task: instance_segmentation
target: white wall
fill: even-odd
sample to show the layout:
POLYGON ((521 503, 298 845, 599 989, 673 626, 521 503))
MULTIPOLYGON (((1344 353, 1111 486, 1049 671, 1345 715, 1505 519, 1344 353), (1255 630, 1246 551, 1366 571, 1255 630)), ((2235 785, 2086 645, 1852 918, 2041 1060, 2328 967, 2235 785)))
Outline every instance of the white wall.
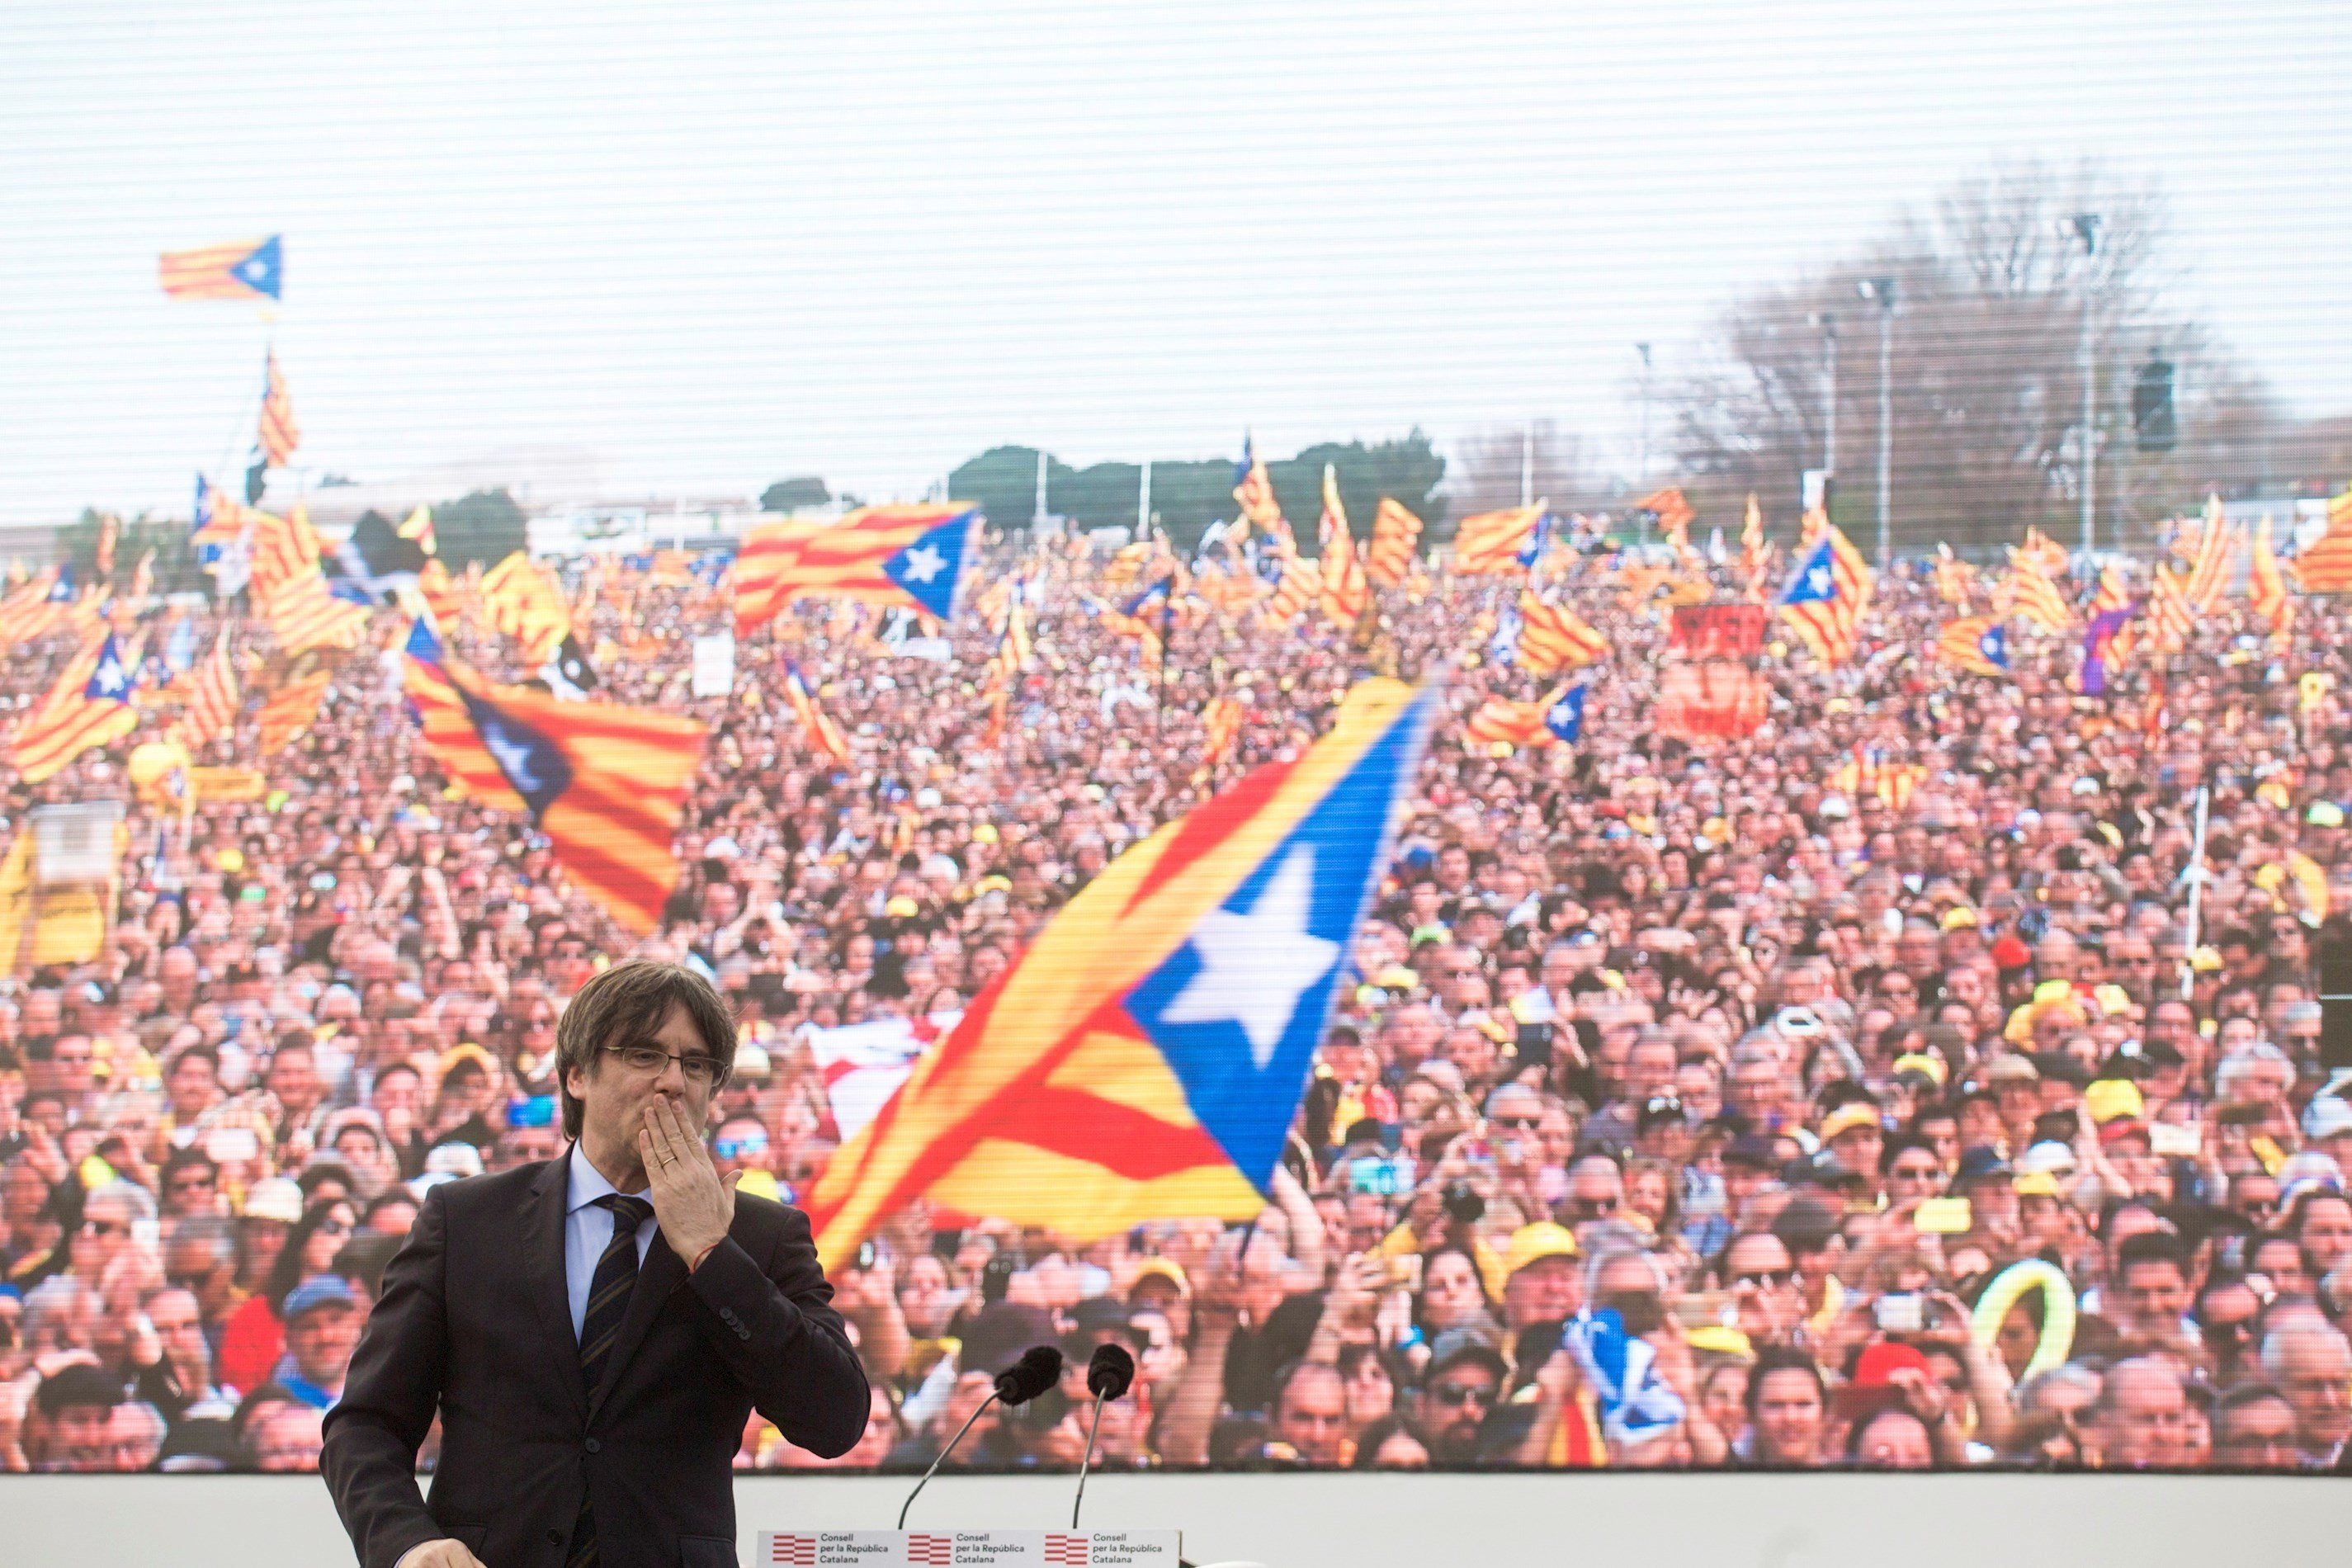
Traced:
MULTIPOLYGON (((1421 1564, 1485 1568, 1618 1558, 1657 1563, 1826 1568, 1894 1561, 1907 1568, 2009 1568, 2313 1563, 2347 1561, 2347 1486, 2324 1479, 1958 1476, 1333 1476, 1099 1477, 1087 1485, 1087 1524, 1181 1528, 1192 1561, 1247 1555, 1276 1568, 1366 1568, 1421 1564)), ((331 1568, 352 1560, 320 1483, 310 1477, 0 1477, 0 1567, 331 1568)), ((739 1521, 746 1565, 758 1531, 793 1526, 884 1529, 893 1524, 907 1482, 809 1475, 750 1479, 738 1486, 739 1521)), ((1072 1487, 1068 1478, 954 1478, 933 1483, 909 1524, 1045 1528, 1066 1521, 1072 1487)))

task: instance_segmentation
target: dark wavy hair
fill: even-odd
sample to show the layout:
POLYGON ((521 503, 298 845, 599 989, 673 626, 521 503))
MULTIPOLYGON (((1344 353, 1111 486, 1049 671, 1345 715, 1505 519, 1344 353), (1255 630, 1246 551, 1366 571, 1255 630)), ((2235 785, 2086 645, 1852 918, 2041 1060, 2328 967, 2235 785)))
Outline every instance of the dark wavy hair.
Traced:
POLYGON ((565 1135, 575 1141, 580 1135, 583 1109, 567 1087, 570 1071, 575 1067, 593 1078, 603 1047, 655 1034, 666 1023, 673 1005, 683 1006, 710 1056, 721 1065, 717 1083, 723 1083, 735 1056, 736 1025, 729 1006, 711 984, 694 971, 672 963, 637 961, 619 964, 590 979, 573 996, 558 1021, 556 1038, 557 1079, 565 1135))

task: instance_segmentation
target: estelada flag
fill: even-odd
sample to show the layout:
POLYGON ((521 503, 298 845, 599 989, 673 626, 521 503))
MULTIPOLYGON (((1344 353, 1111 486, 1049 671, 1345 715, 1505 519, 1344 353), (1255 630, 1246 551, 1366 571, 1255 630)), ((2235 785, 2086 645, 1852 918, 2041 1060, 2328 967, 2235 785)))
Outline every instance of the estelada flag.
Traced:
POLYGON ((257 442, 266 463, 271 467, 283 467, 299 444, 300 434, 284 378, 272 352, 266 355, 265 392, 260 412, 257 442))
POLYGON ((176 740, 192 750, 231 728, 241 707, 242 698, 230 651, 228 633, 224 629, 216 638, 213 650, 197 667, 186 710, 173 729, 176 740))
POLYGON ((530 688, 490 684, 446 656, 430 628, 420 619, 406 644, 404 689, 424 728, 427 749, 486 804, 528 813, 572 884, 625 929, 641 933, 652 930, 677 879, 674 841, 685 798, 702 752, 705 726, 679 715, 595 702, 562 700, 530 688))
POLYGON ((2005 626, 1994 616, 1959 617, 1942 626, 1934 647, 1937 658, 1965 671, 1995 678, 2006 677, 2010 667, 2005 626))
POLYGON ((1462 519, 1457 525, 1452 563, 1454 572, 1464 575, 1503 573, 1521 564, 1520 557, 1534 536, 1545 509, 1540 505, 1479 513, 1462 519))
POLYGON ((831 524, 785 522, 758 527, 747 532, 731 569, 738 637, 745 637, 772 620, 795 599, 805 595, 911 608, 942 622, 953 619, 971 533, 982 514, 976 506, 923 504, 858 508, 831 524))
POLYGON ((1550 744, 1558 738, 1548 722, 1554 708, 1568 695, 1564 689, 1532 701, 1518 701, 1490 695, 1474 710, 1465 724, 1465 738, 1473 743, 1538 747, 1550 744))
POLYGON ((987 989, 873 1121, 834 1156, 808 1203, 821 1261, 835 1268, 885 1220, 924 1194, 944 1205, 1085 1239, 1176 1215, 1240 1219, 1259 1214, 1301 1099, 1349 944, 1382 875, 1438 697, 1435 689, 1374 679, 1350 692, 1328 733, 1294 760, 1265 765, 1122 855, 1055 916, 1025 952, 987 989))
POLYGON ((1411 571, 1423 523, 1418 516, 1391 498, 1382 497, 1377 508, 1367 564, 1368 575, 1372 583, 1386 587, 1402 587, 1411 571))
POLYGON ((161 284, 166 295, 178 300, 278 300, 282 297, 283 249, 280 236, 258 240, 246 240, 162 254, 160 267, 161 284))
POLYGON ((1319 531, 1320 605, 1326 616, 1342 628, 1353 627, 1370 603, 1370 588, 1350 532, 1337 483, 1335 467, 1327 463, 1319 531))
POLYGON ((137 726, 138 711, 130 700, 132 676, 110 632, 99 635, 69 661, 40 702, 25 717, 11 738, 7 759, 26 783, 39 783, 55 775, 86 750, 120 740, 137 726))
POLYGON ((1870 599, 1873 577, 1867 563, 1842 531, 1823 519, 1819 521, 1813 540, 1780 596, 1780 612, 1822 663, 1834 666, 1851 657, 1859 646, 1861 620, 1870 599))
POLYGON ((1689 526, 1696 515, 1679 487, 1669 487, 1656 491, 1634 502, 1633 510, 1650 512, 1655 519, 1662 532, 1671 543, 1679 548, 1687 548, 1689 526))
POLYGON ((1273 592, 1262 606, 1266 616, 1276 624, 1287 624, 1318 600, 1321 588, 1321 570, 1319 563, 1298 555, 1296 551, 1284 548, 1277 556, 1279 574, 1273 592))
POLYGON ((846 763, 851 756, 845 735, 836 721, 824 711, 818 698, 795 664, 787 659, 783 685, 786 698, 802 725, 804 737, 814 749, 837 763, 846 763))
POLYGON ((1608 657, 1612 646, 1602 635, 1566 607, 1540 598, 1530 590, 1522 589, 1517 606, 1521 623, 1516 644, 1517 662, 1535 674, 1547 675, 1561 669, 1580 668, 1608 657))

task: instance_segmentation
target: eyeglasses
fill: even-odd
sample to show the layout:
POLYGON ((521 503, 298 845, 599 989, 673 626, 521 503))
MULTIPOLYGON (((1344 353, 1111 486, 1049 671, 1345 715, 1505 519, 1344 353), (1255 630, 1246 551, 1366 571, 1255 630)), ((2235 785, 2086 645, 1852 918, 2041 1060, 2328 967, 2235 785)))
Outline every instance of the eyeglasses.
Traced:
POLYGON ((116 1236, 127 1236, 131 1233, 129 1226, 123 1222, 91 1219, 84 1219, 80 1228, 82 1234, 102 1237, 116 1236))
POLYGON ((1540 1124, 1539 1118, 1535 1116, 1498 1116, 1490 1119, 1490 1125, 1499 1129, 1530 1131, 1537 1131, 1540 1124))
POLYGON ((1431 1396, 1439 1405, 1449 1407, 1459 1407, 1474 1404, 1492 1406, 1496 1394, 1493 1389, 1484 1384, 1436 1384, 1430 1388, 1431 1396))
POLYGON ((1889 1172, 1890 1179, 1911 1181, 1934 1181, 1939 1173, 1936 1166, 1916 1166, 1906 1167, 1897 1165, 1889 1172))
POLYGON ((715 1058, 705 1055, 671 1055, 647 1044, 602 1047, 618 1057, 631 1070, 650 1074, 661 1072, 667 1065, 675 1063, 688 1080, 700 1086, 709 1086, 723 1079, 726 1068, 715 1058))
POLYGON ((1738 1272, 1735 1277, 1736 1282, 1752 1285, 1761 1289, 1783 1289, 1791 1287, 1798 1283, 1800 1276, 1797 1270, 1792 1268, 1782 1269, 1754 1269, 1738 1272))
POLYGON ((215 1176, 207 1172, 194 1174, 174 1177, 169 1184, 169 1190, 174 1192, 192 1192, 214 1187, 215 1181, 215 1176))

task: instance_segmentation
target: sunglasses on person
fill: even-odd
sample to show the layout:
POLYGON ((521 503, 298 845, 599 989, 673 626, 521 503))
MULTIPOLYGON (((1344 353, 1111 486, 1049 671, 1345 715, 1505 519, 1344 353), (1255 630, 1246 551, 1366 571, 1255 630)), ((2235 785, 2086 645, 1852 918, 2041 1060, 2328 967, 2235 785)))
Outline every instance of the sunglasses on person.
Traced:
POLYGON ((1494 1128, 1511 1131, 1536 1131, 1540 1126, 1539 1117, 1529 1115, 1516 1116, 1497 1116, 1490 1119, 1490 1125, 1494 1128))
POLYGON ((1753 1269, 1742 1271, 1735 1276, 1735 1281, 1766 1289, 1776 1289, 1794 1287, 1800 1280, 1799 1271, 1791 1268, 1781 1269, 1753 1269))
POLYGON ((212 1188, 215 1184, 215 1176, 207 1171, 174 1176, 169 1184, 169 1191, 175 1193, 195 1192, 212 1188))
POLYGON ((1433 1400, 1442 1406, 1458 1408, 1475 1404, 1490 1406, 1496 1402, 1496 1392, 1491 1386, 1482 1384, 1441 1383, 1431 1385, 1430 1394, 1433 1400))
POLYGON ((1616 1200, 1606 1198, 1586 1197, 1563 1199, 1560 1207, 1567 1213, 1585 1219, 1598 1219, 1614 1213, 1618 1206, 1616 1200))

